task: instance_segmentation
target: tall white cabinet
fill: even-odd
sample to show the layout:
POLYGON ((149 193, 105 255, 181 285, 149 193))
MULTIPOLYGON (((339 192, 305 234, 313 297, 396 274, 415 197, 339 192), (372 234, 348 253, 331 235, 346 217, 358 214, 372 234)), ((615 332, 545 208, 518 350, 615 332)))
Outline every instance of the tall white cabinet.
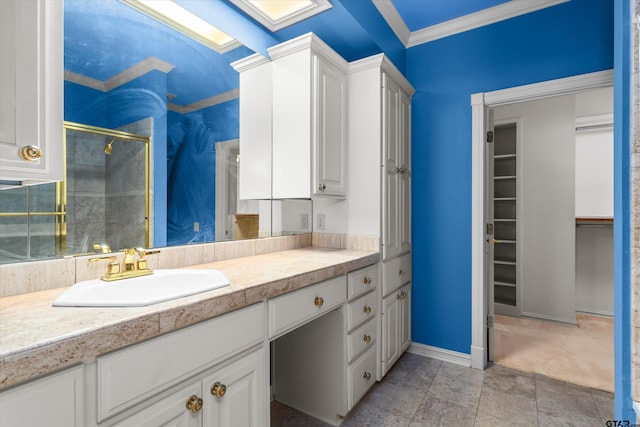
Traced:
POLYGON ((349 90, 349 219, 373 215, 378 216, 382 258, 381 264, 382 278, 381 282, 379 327, 381 331, 378 380, 385 374, 411 343, 411 185, 410 136, 411 98, 415 90, 384 54, 349 63, 348 85, 349 90))
POLYGON ((63 127, 63 1, 10 0, 0 2, 0 95, 0 182, 0 188, 59 180, 63 178, 63 152, 62 147, 63 127))

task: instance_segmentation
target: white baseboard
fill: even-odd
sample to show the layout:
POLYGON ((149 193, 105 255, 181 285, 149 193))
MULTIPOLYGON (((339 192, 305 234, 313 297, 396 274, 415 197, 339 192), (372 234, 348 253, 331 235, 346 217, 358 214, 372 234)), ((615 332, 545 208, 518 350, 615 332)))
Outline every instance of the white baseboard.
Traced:
POLYGON ((438 360, 444 361, 467 367, 471 367, 471 356, 467 354, 445 349, 412 342, 407 351, 410 353, 432 358, 438 360))

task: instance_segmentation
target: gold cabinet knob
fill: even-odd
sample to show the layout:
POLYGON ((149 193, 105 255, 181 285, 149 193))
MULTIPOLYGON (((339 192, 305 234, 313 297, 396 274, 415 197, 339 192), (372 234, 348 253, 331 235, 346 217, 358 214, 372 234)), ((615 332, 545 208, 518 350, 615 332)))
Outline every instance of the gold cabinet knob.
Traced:
POLYGON ((318 307, 319 308, 321 308, 324 303, 324 299, 321 297, 315 297, 314 301, 314 305, 318 307))
POLYGON ((400 269, 399 272, 399 276, 404 276, 406 273, 407 272, 403 269, 400 269))
POLYGON ((404 291, 397 294, 397 299, 404 299, 406 297, 406 293, 404 291))
POLYGON ((223 397, 225 395, 226 391, 226 385, 222 384, 219 382, 215 382, 211 388, 211 394, 219 398, 223 397))
POLYGON ((363 282, 367 285, 371 284, 372 280, 370 277, 364 277, 363 282))
POLYGON ((364 371, 366 372, 363 373, 363 379, 367 381, 369 381, 371 378, 371 374, 372 373, 364 371))
POLYGON ((326 185, 324 184, 319 184, 318 186, 318 190, 321 191, 325 191, 326 187, 326 185))
POLYGON ((36 146, 29 145, 27 146, 20 147, 19 154, 21 158, 27 161, 34 161, 40 159, 42 155, 42 152, 40 148, 36 146))
POLYGON ((364 313, 369 314, 371 313, 372 309, 372 307, 368 306, 364 306, 363 311, 364 313))
POLYGON ((366 334, 363 337, 363 341, 367 343, 370 343, 371 341, 371 336, 366 334))
POLYGON ((202 408, 203 404, 203 400, 202 398, 198 398, 196 395, 192 395, 188 400, 186 403, 186 408, 190 410, 191 412, 195 413, 199 412, 202 408))

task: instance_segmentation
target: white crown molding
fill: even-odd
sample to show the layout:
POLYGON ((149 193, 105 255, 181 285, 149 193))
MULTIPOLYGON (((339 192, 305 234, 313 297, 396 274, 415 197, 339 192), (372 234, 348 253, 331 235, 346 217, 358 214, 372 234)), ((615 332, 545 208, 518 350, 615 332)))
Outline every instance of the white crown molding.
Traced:
MULTIPOLYGON (((171 64, 154 57, 150 57, 104 81, 91 78, 80 74, 65 70, 65 80, 103 92, 107 92, 123 85, 154 70, 166 73, 170 72, 175 66, 171 64)), ((239 90, 238 88, 183 106, 167 102, 167 109, 182 114, 188 113, 219 104, 235 99, 239 98, 239 90)), ((260 61, 260 55, 256 54, 254 60, 260 61)))
MULTIPOLYGON (((411 33, 406 47, 411 47, 453 35, 512 18, 566 2, 570 0, 512 0, 506 3, 482 10, 481 11, 425 28, 411 33)), ((387 21, 392 28, 394 28, 391 22, 387 21)))
POLYGON ((239 73, 258 66, 271 61, 266 57, 259 53, 256 53, 248 57, 240 59, 231 63, 230 65, 235 71, 239 72, 239 73))
POLYGON ((378 54, 359 60, 348 63, 348 73, 352 74, 372 69, 378 69, 390 75, 394 81, 396 81, 409 96, 413 96, 415 89, 407 79, 397 68, 389 58, 384 54, 378 54))
POLYGON ((80 74, 65 70, 65 80, 103 92, 107 92, 125 84, 154 70, 160 71, 164 73, 168 73, 175 67, 174 65, 154 57, 149 57, 127 69, 104 81, 88 77, 80 74))
POLYGON ((189 104, 182 106, 167 102, 167 109, 182 114, 184 114, 203 109, 239 98, 239 89, 236 88, 226 92, 189 104))
POLYGON ((301 21, 324 11, 333 7, 328 0, 312 0, 312 4, 307 7, 275 20, 256 7, 250 2, 246 0, 230 0, 232 3, 250 16, 266 28, 273 32, 297 23, 301 21))
POLYGON ((578 91, 610 86, 613 84, 614 70, 606 70, 604 71, 596 72, 527 85, 490 92, 484 94, 484 103, 492 107, 496 107, 501 105, 530 100, 578 92, 578 91))
POLYGON ((273 60, 302 50, 309 49, 318 54, 322 55, 324 59, 328 60, 342 71, 346 73, 348 69, 348 62, 344 59, 327 44, 312 32, 310 32, 272 47, 268 48, 269 57, 273 60))
POLYGON ((395 7, 391 0, 372 0, 373 3, 388 24, 405 47, 408 45, 411 33, 410 30, 395 7))
POLYGON ((170 72, 175 66, 171 64, 154 57, 149 57, 105 81, 105 87, 107 91, 123 85, 133 80, 146 74, 151 71, 156 70, 166 73, 170 72))

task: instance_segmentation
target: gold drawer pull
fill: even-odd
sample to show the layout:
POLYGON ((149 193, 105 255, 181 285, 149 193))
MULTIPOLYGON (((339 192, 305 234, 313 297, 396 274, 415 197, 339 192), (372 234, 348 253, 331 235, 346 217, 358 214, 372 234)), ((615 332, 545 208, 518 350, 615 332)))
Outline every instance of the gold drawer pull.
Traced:
POLYGON ((364 313, 369 314, 372 312, 372 307, 368 306, 364 306, 363 311, 364 313))
POLYGON ((36 146, 28 145, 29 146, 24 146, 19 150, 19 154, 21 158, 27 161, 34 161, 40 159, 42 155, 42 152, 40 148, 36 146))
POLYGON ((399 272, 399 276, 404 276, 406 273, 407 272, 403 269, 400 269, 399 272))
POLYGON ((372 279, 369 277, 364 277, 363 282, 366 285, 368 285, 372 283, 372 279))
POLYGON ((226 387, 225 385, 220 383, 221 382, 215 382, 211 388, 211 394, 219 398, 223 397, 225 395, 226 391, 226 387))
POLYGON ((321 308, 324 303, 324 299, 321 297, 315 297, 314 301, 314 305, 318 307, 319 308, 321 308))
POLYGON ((366 334, 363 337, 363 341, 367 343, 370 343, 371 341, 371 336, 366 334))
POLYGON ((369 381, 371 378, 371 374, 372 373, 364 371, 366 372, 363 373, 363 379, 367 381, 369 381))
POLYGON ((186 408, 190 410, 191 412, 195 413, 199 412, 202 408, 203 404, 203 400, 202 398, 198 398, 196 395, 192 395, 188 400, 186 403, 186 408))

